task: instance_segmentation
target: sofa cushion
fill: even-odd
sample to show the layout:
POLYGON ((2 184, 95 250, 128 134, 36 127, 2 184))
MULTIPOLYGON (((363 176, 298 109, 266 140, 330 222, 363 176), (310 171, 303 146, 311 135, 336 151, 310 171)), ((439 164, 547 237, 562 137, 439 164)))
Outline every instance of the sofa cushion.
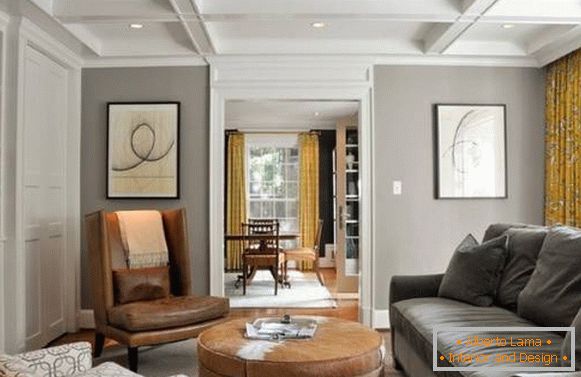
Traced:
POLYGON ((457 300, 480 306, 488 306, 492 305, 507 256, 507 236, 502 236, 491 240, 479 245, 473 236, 468 235, 457 248, 450 262, 438 291, 438 296, 457 300))
POLYGON ((114 270, 113 273, 115 302, 119 304, 123 304, 132 302, 165 298, 170 295, 170 286, 169 267, 157 267, 133 269, 114 270))
MULTIPOLYGON (((581 371, 581 309, 577 314, 570 326, 575 328, 575 368, 577 371, 581 371)), ((564 340, 563 345, 561 352, 561 356, 567 356, 568 360, 564 360, 561 358, 562 362, 562 366, 566 367, 570 367, 572 353, 571 352, 571 332, 567 332, 567 334, 564 340)))
POLYGON ((541 227, 537 228, 510 228, 505 233, 508 237, 508 259, 502 274, 495 301, 496 305, 515 311, 517 310, 517 306, 518 296, 524 288, 529 280, 535 268, 538 256, 543 244, 543 242, 548 232, 548 228, 541 227))
POLYGON ((518 314, 540 325, 549 326, 570 326, 581 305, 581 231, 573 228, 559 226, 550 229, 546 237, 539 255, 535 269, 530 279, 520 294, 518 300, 518 314))
POLYGON ((488 227, 485 231, 484 236, 482 242, 486 242, 494 238, 504 235, 507 230, 512 229, 527 228, 531 226, 526 224, 520 223, 496 223, 488 226, 488 227))
MULTIPOLYGON (((442 298, 416 298, 398 302, 392 305, 392 329, 404 336, 418 353, 431 365, 432 361, 432 353, 433 327, 447 327, 536 327, 533 323, 521 318, 513 312, 496 306, 486 307, 479 307, 453 300, 442 298)), ((439 353, 443 354, 467 352, 464 344, 457 345, 458 333, 438 332, 439 353)), ((559 354, 563 338, 557 334, 548 332, 534 332, 545 340, 551 339, 552 345, 543 347, 543 351, 559 354)), ((479 348, 470 348, 475 353, 492 355, 507 351, 505 347, 498 347, 487 345, 479 348)), ((499 333, 473 332, 463 332, 464 337, 472 335, 495 337, 499 333)), ((532 347, 528 350, 532 353, 538 352, 538 348, 532 347)), ((513 334, 515 335, 530 336, 530 333, 513 334)), ((528 352, 525 348, 519 348, 519 352, 528 352)), ((479 366, 487 366, 488 364, 479 364, 479 366)), ((499 364, 489 364, 497 366, 499 364)))
POLYGON ((191 325, 223 317, 229 312, 229 302, 227 298, 214 297, 208 296, 180 296, 149 301, 137 302, 111 307, 108 311, 109 322, 115 327, 121 328, 130 331, 142 331, 163 329, 191 325))

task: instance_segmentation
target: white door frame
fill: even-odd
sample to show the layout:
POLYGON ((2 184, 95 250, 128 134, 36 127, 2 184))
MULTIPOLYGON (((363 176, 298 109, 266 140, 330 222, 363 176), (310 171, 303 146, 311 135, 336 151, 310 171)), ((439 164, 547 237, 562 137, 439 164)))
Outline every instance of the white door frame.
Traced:
POLYGON ((25 335, 26 313, 26 291, 24 241, 25 234, 23 212, 25 203, 22 194, 23 190, 24 112, 24 69, 26 48, 32 48, 40 52, 67 70, 67 84, 66 145, 65 157, 66 163, 66 192, 65 257, 65 314, 67 331, 73 332, 78 329, 77 316, 80 309, 80 164, 81 86, 81 73, 82 61, 78 56, 26 18, 20 20, 18 51, 18 90, 16 150, 16 212, 15 216, 16 230, 15 238, 16 250, 16 279, 14 286, 16 290, 14 308, 17 320, 16 327, 16 346, 18 350, 26 349, 25 335))
POLYGON ((362 323, 371 326, 374 300, 373 279, 373 262, 374 258, 373 229, 372 155, 373 141, 372 97, 373 91, 373 66, 367 62, 360 60, 332 60, 296 58, 285 57, 284 59, 241 59, 215 58, 210 61, 211 76, 210 125, 210 294, 224 297, 224 260, 223 256, 224 238, 224 183, 225 163, 224 159, 225 141, 225 103, 230 100, 333 100, 342 101, 349 100, 358 101, 360 105, 359 119, 360 131, 361 185, 362 196, 361 207, 360 252, 360 301, 359 318, 362 323))

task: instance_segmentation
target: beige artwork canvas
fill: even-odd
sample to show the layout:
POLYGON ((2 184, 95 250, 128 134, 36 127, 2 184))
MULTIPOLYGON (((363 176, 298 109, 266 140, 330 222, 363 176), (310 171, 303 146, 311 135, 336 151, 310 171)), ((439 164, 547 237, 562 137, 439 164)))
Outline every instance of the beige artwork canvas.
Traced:
POLYGON ((179 194, 178 158, 179 120, 179 102, 170 103, 108 103, 108 177, 107 198, 177 198, 179 194))

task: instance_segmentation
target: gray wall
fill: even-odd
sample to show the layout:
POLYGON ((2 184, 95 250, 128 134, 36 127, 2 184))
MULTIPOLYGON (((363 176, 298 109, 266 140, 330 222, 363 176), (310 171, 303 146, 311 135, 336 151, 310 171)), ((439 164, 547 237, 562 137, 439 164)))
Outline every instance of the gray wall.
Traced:
POLYGON ((374 188, 376 197, 375 216, 377 220, 375 238, 376 254, 374 275, 375 279, 376 309, 388 309, 389 282, 392 275, 444 272, 456 245, 470 232, 480 238, 488 223, 514 221, 539 224, 543 223, 544 167, 544 71, 536 69, 447 67, 410 67, 376 66, 375 73, 374 188), (433 127, 433 105, 437 103, 503 103, 507 105, 508 177, 508 199, 454 200, 434 200, 433 127), (392 196, 392 180, 401 180, 403 184, 403 196, 392 196))
MULTIPOLYGON (((132 68, 84 69, 82 76, 82 115, 81 208, 83 214, 102 209, 110 210, 148 208, 167 208, 186 207, 188 215, 190 244, 192 255, 194 293, 203 294, 209 292, 209 242, 208 238, 209 162, 209 90, 208 86, 209 76, 207 67, 173 67, 171 68, 132 68), (180 200, 106 200, 106 166, 107 132, 106 105, 107 101, 181 101, 180 150, 180 200)), ((83 236, 82 251, 82 308, 91 308, 91 298, 87 254, 83 236)))

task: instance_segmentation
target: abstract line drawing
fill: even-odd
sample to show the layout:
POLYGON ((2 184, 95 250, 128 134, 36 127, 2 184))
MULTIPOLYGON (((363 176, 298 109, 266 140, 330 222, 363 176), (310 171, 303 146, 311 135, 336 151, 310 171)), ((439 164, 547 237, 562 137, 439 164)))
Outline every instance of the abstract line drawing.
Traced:
POLYGON ((177 198, 179 193, 178 158, 179 103, 108 103, 108 184, 107 197, 112 198, 177 198))
POLYGON ((436 112, 437 152, 437 177, 436 198, 506 198, 505 123, 505 105, 436 105, 436 112))

